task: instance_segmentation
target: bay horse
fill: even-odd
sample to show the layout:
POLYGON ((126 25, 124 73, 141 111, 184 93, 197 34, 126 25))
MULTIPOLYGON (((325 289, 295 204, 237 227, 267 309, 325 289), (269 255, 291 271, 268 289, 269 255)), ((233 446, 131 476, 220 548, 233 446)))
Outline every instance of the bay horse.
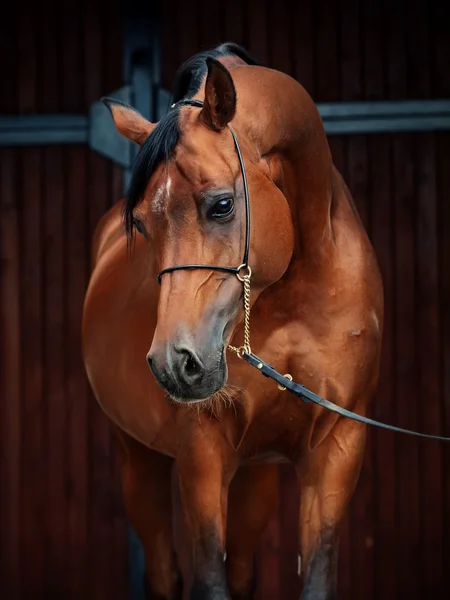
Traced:
POLYGON ((101 219, 93 239, 93 269, 85 300, 82 329, 84 363, 96 399, 114 425, 121 449, 123 495, 127 512, 146 553, 146 591, 150 599, 181 600, 183 585, 172 538, 171 471, 175 463, 194 565, 190 600, 251 599, 254 592, 254 554, 277 500, 277 461, 290 461, 297 471, 300 491, 299 548, 302 561, 302 600, 328 600, 336 598, 338 532, 358 479, 365 446, 366 426, 297 400, 239 358, 250 343, 257 354, 316 393, 364 416, 377 385, 383 322, 383 289, 375 254, 341 175, 334 166, 319 112, 304 88, 287 74, 258 65, 242 48, 229 43, 191 57, 178 72, 171 109, 158 123, 151 123, 128 105, 105 99, 119 133, 140 145, 127 196, 101 219), (251 309, 250 331, 246 317, 251 309))

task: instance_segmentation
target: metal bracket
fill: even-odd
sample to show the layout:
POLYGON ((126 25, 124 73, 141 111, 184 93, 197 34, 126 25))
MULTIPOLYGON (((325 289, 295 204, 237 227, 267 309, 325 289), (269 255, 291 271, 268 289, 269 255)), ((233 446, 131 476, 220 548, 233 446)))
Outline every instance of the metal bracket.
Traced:
POLYGON ((418 100, 335 103, 317 104, 327 135, 342 135, 411 132, 450 130, 450 100, 444 99, 442 100, 418 100))
POLYGON ((56 144, 85 144, 88 140, 88 118, 84 115, 33 115, 4 115, 0 116, 0 147, 3 146, 13 147, 18 146, 32 146, 56 144))

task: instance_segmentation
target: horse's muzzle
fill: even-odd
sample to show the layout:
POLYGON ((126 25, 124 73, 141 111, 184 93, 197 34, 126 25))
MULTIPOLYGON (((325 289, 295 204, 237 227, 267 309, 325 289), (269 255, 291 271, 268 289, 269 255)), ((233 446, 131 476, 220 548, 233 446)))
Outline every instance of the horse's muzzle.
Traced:
POLYGON ((165 390, 175 400, 181 402, 193 402, 203 400, 211 396, 222 388, 226 381, 227 371, 224 357, 223 348, 200 353, 195 349, 186 344, 171 344, 164 347, 152 347, 147 355, 147 362, 159 386, 165 390))

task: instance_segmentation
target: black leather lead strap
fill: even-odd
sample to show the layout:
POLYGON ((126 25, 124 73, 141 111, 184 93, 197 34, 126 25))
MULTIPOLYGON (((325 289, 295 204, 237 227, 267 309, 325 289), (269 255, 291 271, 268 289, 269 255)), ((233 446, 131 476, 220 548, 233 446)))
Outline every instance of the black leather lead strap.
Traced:
POLYGON ((443 441, 450 441, 450 438, 421 433, 389 425, 355 413, 339 406, 330 401, 323 398, 312 392, 302 385, 294 382, 279 373, 270 365, 255 355, 243 352, 242 358, 252 366, 259 370, 265 376, 275 381, 279 384, 283 386, 293 394, 305 402, 312 402, 328 410, 343 416, 365 424, 372 425, 385 429, 420 437, 425 438, 443 441))

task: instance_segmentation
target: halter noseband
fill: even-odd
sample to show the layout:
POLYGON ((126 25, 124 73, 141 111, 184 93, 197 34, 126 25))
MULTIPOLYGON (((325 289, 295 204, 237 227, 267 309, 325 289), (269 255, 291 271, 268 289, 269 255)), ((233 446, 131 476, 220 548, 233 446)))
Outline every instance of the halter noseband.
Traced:
MULTIPOLYGON (((180 270, 184 270, 205 269, 228 272, 236 275, 240 281, 243 281, 243 277, 251 274, 251 270, 248 263, 250 236, 250 211, 248 187, 245 166, 239 144, 235 132, 229 124, 228 127, 232 135, 239 161, 243 182, 245 204, 246 220, 246 232, 244 253, 242 262, 238 267, 220 266, 213 265, 191 264, 178 265, 166 268, 159 272, 157 277, 159 285, 164 274, 180 270)), ((171 108, 183 106, 203 107, 203 102, 198 100, 183 100, 176 103, 172 104, 171 108)))

